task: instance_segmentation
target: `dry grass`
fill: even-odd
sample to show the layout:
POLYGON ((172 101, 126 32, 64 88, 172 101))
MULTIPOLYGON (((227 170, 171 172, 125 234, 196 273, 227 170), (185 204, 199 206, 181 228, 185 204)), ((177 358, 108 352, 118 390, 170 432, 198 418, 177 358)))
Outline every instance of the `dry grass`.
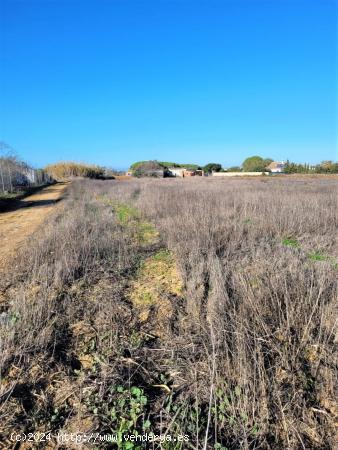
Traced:
POLYGON ((94 165, 66 161, 62 161, 54 164, 51 164, 45 167, 45 172, 55 180, 64 180, 75 177, 81 177, 99 179, 104 177, 104 169, 98 166, 94 165))
POLYGON ((143 323, 147 321, 149 332, 163 338, 163 333, 169 333, 167 329, 174 312, 174 307, 173 303, 182 298, 182 282, 173 257, 169 252, 161 250, 143 261, 134 280, 131 282, 129 297, 133 304, 135 312, 138 316, 138 320, 143 323))
POLYGON ((147 431, 189 434, 190 443, 166 443, 161 449, 334 449, 337 438, 337 370, 337 347, 338 245, 337 238, 338 184, 334 178, 301 178, 293 177, 256 180, 133 180, 129 182, 80 182, 75 184, 64 209, 39 236, 35 254, 22 254, 6 294, 9 304, 1 330, 2 408, 2 435, 5 439, 13 429, 36 430, 40 429, 69 430, 80 423, 83 431, 113 432, 120 428, 141 433, 147 431), (166 293, 168 304, 165 332, 152 321, 163 324, 163 315, 150 314, 142 321, 132 298, 151 297, 151 307, 161 311, 160 300, 166 293), (145 230, 149 233, 149 221, 156 225, 162 239, 141 239, 145 230), (179 291, 173 273, 173 256, 180 273, 179 291), (171 257, 156 260, 158 254, 171 257))

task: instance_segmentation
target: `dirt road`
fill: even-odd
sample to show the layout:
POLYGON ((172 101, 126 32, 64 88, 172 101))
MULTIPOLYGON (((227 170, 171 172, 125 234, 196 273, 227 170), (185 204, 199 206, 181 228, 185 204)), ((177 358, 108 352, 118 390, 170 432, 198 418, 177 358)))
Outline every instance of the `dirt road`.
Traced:
POLYGON ((43 222, 60 199, 68 183, 59 183, 44 188, 34 194, 14 203, 12 210, 8 212, 0 213, 0 270, 5 264, 6 260, 15 254, 17 250, 23 243, 43 222))

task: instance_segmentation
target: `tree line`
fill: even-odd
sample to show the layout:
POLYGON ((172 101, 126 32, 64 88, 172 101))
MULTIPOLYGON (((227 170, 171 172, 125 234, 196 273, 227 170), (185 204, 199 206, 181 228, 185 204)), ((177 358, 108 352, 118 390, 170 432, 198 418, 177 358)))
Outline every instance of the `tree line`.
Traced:
POLYGON ((338 162, 335 162, 328 160, 315 165, 311 165, 306 163, 304 164, 298 164, 293 162, 287 161, 285 167, 284 172, 289 174, 296 173, 328 173, 326 174, 334 173, 338 173, 338 162))
MULTIPOLYGON (((134 176, 144 176, 149 172, 154 173, 165 170, 171 167, 178 168, 185 168, 194 170, 199 169, 203 170, 206 174, 210 174, 213 172, 269 172, 269 166, 274 160, 270 158, 264 158, 255 154, 245 159, 240 166, 234 166, 227 168, 223 168, 222 164, 211 162, 203 166, 196 164, 180 164, 172 162, 164 162, 155 160, 149 161, 140 161, 131 165, 130 168, 134 176)), ((307 163, 301 164, 292 162, 288 160, 284 164, 283 172, 288 174, 297 173, 338 173, 338 162, 328 161, 323 161, 320 163, 315 165, 311 165, 307 163)))

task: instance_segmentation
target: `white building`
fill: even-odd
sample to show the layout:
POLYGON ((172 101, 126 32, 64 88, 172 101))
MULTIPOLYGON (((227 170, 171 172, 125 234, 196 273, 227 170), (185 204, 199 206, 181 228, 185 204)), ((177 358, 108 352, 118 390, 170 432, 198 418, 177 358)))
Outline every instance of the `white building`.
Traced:
POLYGON ((254 176, 258 176, 267 175, 270 173, 268 172, 213 172, 212 175, 214 177, 239 177, 254 176))
POLYGON ((272 173, 280 173, 284 172, 284 171, 286 164, 284 161, 279 162, 275 161, 269 164, 266 169, 267 169, 272 173))
POLYGON ((168 172, 169 171, 171 176, 178 177, 184 177, 184 173, 185 173, 187 169, 185 168, 177 167, 179 168, 173 167, 168 168, 168 172))

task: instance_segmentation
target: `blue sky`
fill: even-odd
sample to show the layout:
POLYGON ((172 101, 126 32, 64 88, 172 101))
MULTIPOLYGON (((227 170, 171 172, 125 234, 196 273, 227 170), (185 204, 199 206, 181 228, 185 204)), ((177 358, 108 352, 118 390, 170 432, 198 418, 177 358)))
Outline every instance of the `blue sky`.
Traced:
POLYGON ((15 148, 22 157, 38 167, 59 160, 77 160, 123 168, 140 159, 153 159, 200 163, 219 162, 227 166, 241 163, 245 157, 256 154, 277 159, 289 159, 299 162, 316 162, 326 159, 338 160, 336 134, 336 0, 94 0, 0 0, 0 138, 15 148))

